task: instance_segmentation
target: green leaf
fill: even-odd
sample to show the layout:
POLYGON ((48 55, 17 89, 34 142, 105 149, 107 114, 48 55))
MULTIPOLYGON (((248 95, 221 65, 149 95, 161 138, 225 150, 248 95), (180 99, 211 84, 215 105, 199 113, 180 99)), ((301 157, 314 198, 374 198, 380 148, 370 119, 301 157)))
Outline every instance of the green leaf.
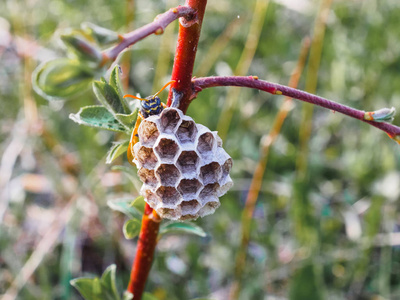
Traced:
POLYGON ((129 140, 122 140, 124 141, 114 142, 113 144, 109 151, 108 151, 106 160, 106 164, 109 164, 118 157, 127 151, 129 144, 129 140))
POLYGON ((70 53, 72 53, 76 58, 93 62, 98 63, 102 62, 102 54, 100 49, 86 38, 82 33, 76 30, 69 30, 60 35, 60 37, 63 42, 67 47, 70 53))
POLYGON ((132 199, 117 199, 119 200, 115 200, 111 201, 112 200, 107 201, 107 204, 112 210, 121 212, 130 218, 134 218, 141 219, 143 214, 143 213, 131 204, 133 203, 132 199))
POLYGON ((71 285, 75 287, 77 289, 84 299, 89 300, 101 300, 101 285, 98 278, 77 278, 70 281, 71 285))
POLYGON ((134 200, 132 201, 131 206, 132 207, 139 211, 143 216, 144 212, 145 206, 146 203, 143 196, 139 196, 134 200))
POLYGON ((162 224, 160 230, 160 234, 159 232, 160 237, 168 233, 179 233, 177 234, 186 233, 193 234, 201 237, 205 237, 206 235, 205 231, 200 227, 192 223, 173 222, 175 223, 162 224))
POLYGON ((93 89, 95 94, 97 98, 108 110, 114 114, 120 113, 123 114, 124 110, 121 99, 113 87, 107 83, 102 81, 95 81, 93 84, 93 89))
POLYGON ((119 96, 122 102, 122 104, 126 113, 130 112, 129 106, 126 99, 122 97, 124 96, 122 84, 120 78, 121 69, 120 68, 117 64, 112 71, 110 75, 110 79, 109 82, 111 86, 112 86, 119 96))
POLYGON ((88 34, 89 34, 95 38, 100 45, 106 45, 120 41, 120 39, 119 35, 115 32, 103 27, 101 27, 92 23, 88 22, 85 22, 81 24, 81 28, 88 34))
POLYGON ((126 239, 132 239, 139 235, 141 226, 141 222, 138 219, 134 218, 127 221, 126 221, 123 227, 123 232, 126 239))
POLYGON ((89 88, 95 74, 94 68, 92 69, 75 60, 65 59, 57 59, 43 63, 36 68, 32 75, 32 83, 34 91, 38 94, 49 101, 58 100, 63 100, 69 98, 85 91, 89 88))
POLYGON ((90 106, 82 107, 77 114, 70 114, 69 118, 77 123, 83 125, 114 131, 130 133, 113 115, 103 106, 96 105, 98 106, 90 106))
POLYGON ((112 264, 104 271, 101 278, 101 282, 103 289, 105 289, 111 294, 112 298, 116 300, 120 300, 120 298, 116 285, 116 265, 112 264))
POLYGON ((75 287, 86 300, 121 300, 116 286, 116 266, 111 264, 104 272, 100 280, 98 277, 92 278, 77 278, 70 281, 71 285, 75 287))
POLYGON ((128 115, 129 114, 115 114, 115 116, 120 122, 121 123, 131 130, 134 128, 138 115, 138 109, 137 109, 128 115))

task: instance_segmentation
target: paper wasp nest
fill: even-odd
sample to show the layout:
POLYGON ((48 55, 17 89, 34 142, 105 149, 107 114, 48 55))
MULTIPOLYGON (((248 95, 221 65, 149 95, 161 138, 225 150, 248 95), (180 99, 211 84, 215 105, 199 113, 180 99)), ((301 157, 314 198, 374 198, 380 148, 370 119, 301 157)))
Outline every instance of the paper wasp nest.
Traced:
POLYGON ((225 194, 233 185, 232 181, 229 175, 232 165, 232 159, 222 147, 222 141, 215 131, 211 132, 207 127, 195 123, 193 119, 183 114, 178 108, 167 108, 159 115, 151 116, 143 120, 138 130, 139 142, 134 145, 133 150, 135 159, 133 161, 138 168, 138 174, 143 184, 141 192, 148 204, 163 218, 177 220, 193 220, 212 213, 220 206, 219 197, 225 194))

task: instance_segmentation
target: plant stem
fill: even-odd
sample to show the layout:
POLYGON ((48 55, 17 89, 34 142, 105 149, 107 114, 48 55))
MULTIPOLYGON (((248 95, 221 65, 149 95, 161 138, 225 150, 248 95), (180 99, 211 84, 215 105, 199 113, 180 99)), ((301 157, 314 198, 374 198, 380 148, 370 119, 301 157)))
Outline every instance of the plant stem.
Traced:
POLYGON ((191 22, 187 22, 181 19, 180 21, 178 38, 174 62, 171 79, 176 81, 175 82, 170 90, 167 102, 167 106, 171 106, 173 97, 177 102, 173 104, 185 113, 192 99, 191 97, 193 94, 191 82, 194 64, 202 22, 204 16, 207 0, 186 0, 185 5, 195 9, 197 14, 197 19, 191 22))
POLYGON ((172 22, 177 19, 181 17, 185 17, 187 21, 195 20, 195 10, 188 6, 179 6, 175 8, 172 8, 168 11, 164 13, 157 16, 154 21, 138 29, 126 34, 120 36, 121 42, 115 46, 103 52, 103 57, 105 58, 105 62, 110 61, 114 61, 121 52, 130 46, 131 46, 142 39, 152 34, 162 34, 167 26, 172 22))
POLYGON ((142 225, 137 247, 136 255, 132 267, 129 284, 127 290, 133 294, 135 300, 140 300, 143 294, 148 275, 150 271, 152 263, 158 235, 161 219, 147 203, 145 207, 145 212, 142 219, 142 225))
POLYGON ((214 77, 193 78, 192 82, 194 91, 193 99, 202 89, 219 86, 237 86, 258 89, 273 94, 283 95, 329 109, 335 112, 338 112, 367 123, 385 132, 393 139, 400 144, 400 127, 387 123, 364 120, 365 111, 355 109, 345 105, 296 89, 286 86, 262 80, 259 80, 257 76, 216 76, 214 77))

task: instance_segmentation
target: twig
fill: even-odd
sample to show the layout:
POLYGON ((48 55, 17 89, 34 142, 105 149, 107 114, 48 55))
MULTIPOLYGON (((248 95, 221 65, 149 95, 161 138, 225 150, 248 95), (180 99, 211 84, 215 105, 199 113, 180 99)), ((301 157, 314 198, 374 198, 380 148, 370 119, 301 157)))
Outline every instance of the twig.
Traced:
POLYGON ((175 8, 172 8, 168 11, 164 13, 157 16, 153 22, 148 24, 129 33, 120 36, 121 42, 112 48, 107 50, 103 51, 104 62, 109 61, 114 61, 121 52, 130 46, 131 46, 142 39, 152 34, 158 35, 163 33, 165 28, 172 22, 180 17, 184 17, 188 20, 196 20, 196 14, 194 9, 188 6, 179 6, 175 8))
POLYGON ((219 86, 237 86, 258 89, 273 94, 282 95, 320 106, 343 114, 367 123, 385 132, 393 139, 400 144, 400 127, 387 123, 367 120, 366 117, 370 113, 361 110, 355 109, 345 105, 296 89, 286 86, 262 80, 259 80, 257 76, 217 76, 213 77, 193 78, 192 82, 193 84, 194 98, 202 89, 219 86))

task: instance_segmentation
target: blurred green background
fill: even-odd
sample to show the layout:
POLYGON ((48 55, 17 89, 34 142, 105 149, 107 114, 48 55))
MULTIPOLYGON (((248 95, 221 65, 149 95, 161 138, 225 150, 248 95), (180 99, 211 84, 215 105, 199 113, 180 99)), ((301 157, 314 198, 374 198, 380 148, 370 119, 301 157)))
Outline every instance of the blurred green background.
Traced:
MULTIPOLYGON (((400 147, 382 132, 366 124, 317 107, 311 117, 310 110, 296 100, 276 141, 269 150, 268 161, 251 223, 243 223, 241 217, 255 168, 261 155, 260 146, 270 130, 284 98, 253 90, 221 88, 203 90, 187 111, 195 121, 221 133, 226 151, 235 159, 232 174, 234 188, 221 199, 221 207, 212 215, 196 221, 209 235, 205 238, 169 235, 160 240, 147 288, 158 299, 192 299, 198 297, 229 299, 232 282, 240 282, 239 299, 400 299, 400 147), (250 225, 250 239, 245 265, 235 268, 242 230, 250 225), (312 126, 309 141, 304 136, 306 126, 312 126)), ((0 14, 0 293, 4 299, 82 299, 69 283, 70 279, 80 276, 99 276, 108 265, 116 263, 120 291, 126 287, 137 240, 125 240, 122 233, 124 216, 109 209, 106 202, 121 196, 135 198, 140 187, 138 179, 113 170, 105 162, 105 155, 112 142, 120 138, 115 134, 77 125, 67 117, 83 106, 97 103, 91 89, 69 101, 48 102, 31 91, 31 73, 40 62, 66 55, 56 34, 59 30, 78 27, 86 21, 123 33, 152 21, 156 15, 184 2, 145 0, 130 1, 20 0, 2 0, 0 14)), ((394 106, 400 109, 400 0, 333 1, 291 0, 263 1, 209 0, 199 45, 194 75, 256 75, 261 79, 287 84, 297 62, 303 38, 318 33, 325 33, 311 51, 299 84, 300 89, 314 90, 319 95, 362 110, 371 110, 394 106), (327 8, 326 22, 316 23, 321 3, 327 8)), ((170 79, 177 33, 176 21, 160 36, 152 36, 135 45, 120 58, 124 70, 126 92, 151 95, 170 79)), ((124 157, 115 163, 131 168, 124 157)), ((398 116, 393 124, 400 125, 398 116)))

